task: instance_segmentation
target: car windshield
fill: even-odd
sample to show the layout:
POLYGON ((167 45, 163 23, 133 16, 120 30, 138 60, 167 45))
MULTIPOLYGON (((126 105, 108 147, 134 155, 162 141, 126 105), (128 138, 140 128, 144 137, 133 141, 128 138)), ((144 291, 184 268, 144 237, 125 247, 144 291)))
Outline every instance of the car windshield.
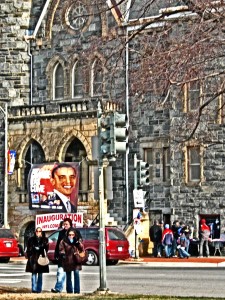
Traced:
POLYGON ((0 238, 14 238, 14 236, 10 230, 4 229, 0 229, 0 238))
POLYGON ((109 240, 126 240, 126 239, 125 235, 121 231, 113 229, 109 229, 108 232, 109 240))

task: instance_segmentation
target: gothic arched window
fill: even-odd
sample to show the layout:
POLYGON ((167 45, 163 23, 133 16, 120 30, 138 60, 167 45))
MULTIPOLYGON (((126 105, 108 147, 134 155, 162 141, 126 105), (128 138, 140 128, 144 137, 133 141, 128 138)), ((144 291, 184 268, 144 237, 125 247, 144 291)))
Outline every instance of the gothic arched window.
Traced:
POLYGON ((64 71, 62 66, 59 62, 55 67, 54 69, 53 76, 53 99, 62 99, 64 96, 64 71))
POLYGON ((92 96, 102 95, 103 91, 103 72, 102 61, 101 63, 100 59, 96 59, 93 64, 92 67, 92 96))
POLYGON ((87 197, 84 195, 87 195, 87 191, 90 189, 89 170, 89 166, 86 159, 85 159, 87 155, 86 151, 82 143, 79 139, 75 138, 74 138, 69 145, 66 152, 65 157, 65 162, 79 162, 80 166, 80 170, 79 191, 79 201, 87 201, 87 197))
POLYGON ((78 97, 84 96, 83 95, 83 81, 84 83, 83 76, 83 71, 81 63, 78 60, 74 65, 73 69, 72 78, 73 94, 72 92, 73 98, 78 97))

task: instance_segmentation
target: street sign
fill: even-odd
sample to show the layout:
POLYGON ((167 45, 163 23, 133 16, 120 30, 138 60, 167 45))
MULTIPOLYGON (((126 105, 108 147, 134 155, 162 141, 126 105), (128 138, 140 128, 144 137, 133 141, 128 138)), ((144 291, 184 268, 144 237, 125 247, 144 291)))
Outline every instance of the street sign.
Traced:
POLYGON ((144 193, 142 189, 136 190, 138 189, 134 189, 133 191, 134 205, 135 208, 144 208, 144 193))

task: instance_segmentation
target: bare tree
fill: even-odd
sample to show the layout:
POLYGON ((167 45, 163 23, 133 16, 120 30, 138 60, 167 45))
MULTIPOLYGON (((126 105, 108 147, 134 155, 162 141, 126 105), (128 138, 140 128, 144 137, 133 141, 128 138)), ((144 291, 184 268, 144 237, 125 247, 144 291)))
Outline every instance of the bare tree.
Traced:
MULTIPOLYGON (((126 48, 129 52, 129 76, 130 98, 135 100, 135 103, 145 103, 148 107, 154 109, 171 108, 185 112, 180 121, 177 117, 173 119, 171 125, 175 124, 174 139, 180 142, 196 137, 201 141, 215 142, 215 137, 207 132, 209 124, 224 121, 224 93, 225 89, 224 70, 224 46, 225 36, 224 20, 225 4, 224 0, 213 1, 209 0, 178 1, 172 0, 163 1, 159 0, 106 0, 96 0, 89 3, 89 7, 84 17, 100 15, 102 22, 109 22, 103 18, 113 15, 114 21, 102 34, 89 37, 90 46, 81 52, 83 57, 88 57, 90 53, 101 52, 105 58, 104 67, 109 70, 107 88, 110 96, 113 100, 124 101, 124 95, 116 95, 116 85, 120 77, 124 75, 126 48), (134 10, 136 15, 131 15, 134 10)), ((82 32, 79 39, 82 44, 82 32)), ((71 54, 75 51, 71 45, 71 54)), ((86 66, 84 72, 88 72, 86 66)))
POLYGON ((181 120, 176 119, 176 129, 174 139, 180 142, 197 137, 199 141, 213 142, 216 138, 208 133, 209 124, 224 121, 224 91, 225 86, 224 75, 224 19, 225 5, 224 1, 199 0, 191 1, 137 1, 133 0, 131 7, 138 7, 137 19, 129 22, 129 26, 136 26, 129 34, 126 40, 120 39, 121 44, 111 52, 110 56, 117 56, 118 60, 123 58, 124 44, 129 44, 130 59, 129 63, 130 79, 130 96, 135 98, 135 105, 139 102, 144 102, 153 109, 160 109, 173 105, 185 112, 181 120), (155 12, 149 19, 146 15, 151 11, 155 12), (194 108, 191 102, 195 102, 194 108))

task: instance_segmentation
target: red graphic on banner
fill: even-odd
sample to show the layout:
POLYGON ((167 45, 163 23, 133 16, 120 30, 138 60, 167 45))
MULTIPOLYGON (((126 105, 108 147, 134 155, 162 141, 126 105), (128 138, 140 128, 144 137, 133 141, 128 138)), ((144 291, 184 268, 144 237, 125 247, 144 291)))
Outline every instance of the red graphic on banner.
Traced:
POLYGON ((79 163, 55 163, 53 164, 45 164, 33 165, 30 171, 28 181, 30 200, 30 209, 38 209, 55 211, 73 213, 77 212, 78 193, 79 185, 79 163))

